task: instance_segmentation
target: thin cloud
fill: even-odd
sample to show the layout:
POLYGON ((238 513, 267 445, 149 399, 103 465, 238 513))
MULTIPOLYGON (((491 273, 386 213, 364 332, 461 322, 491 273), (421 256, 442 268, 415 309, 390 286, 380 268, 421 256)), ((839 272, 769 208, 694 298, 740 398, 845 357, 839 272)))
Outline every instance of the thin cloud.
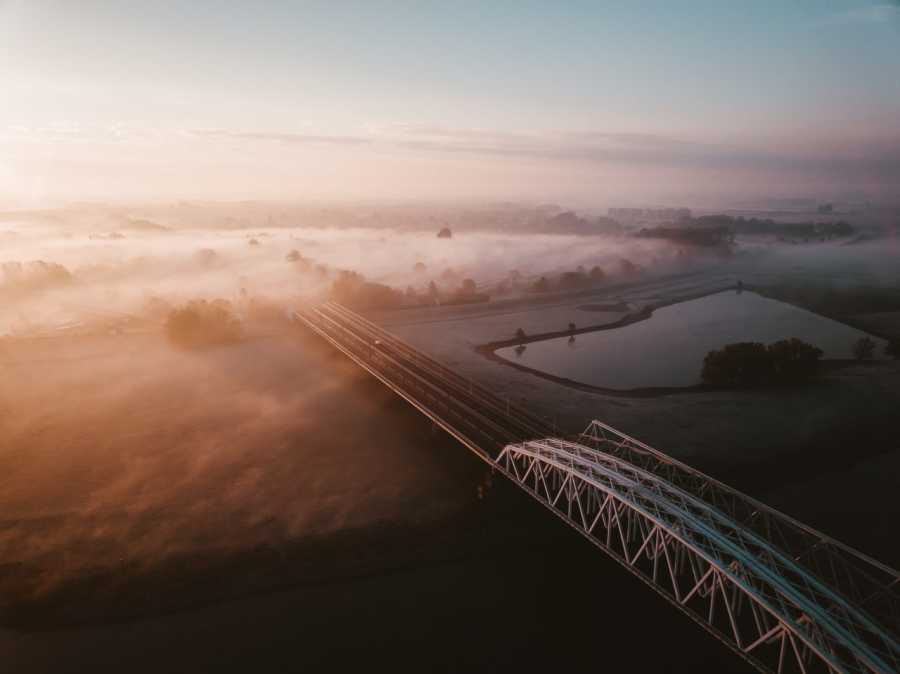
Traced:
POLYGON ((820 25, 830 26, 849 25, 896 24, 900 24, 900 5, 893 3, 881 3, 834 13, 822 19, 820 25))
POLYGON ((292 133, 245 132, 220 129, 196 129, 188 131, 191 135, 212 138, 221 138, 239 140, 250 140, 271 141, 289 144, 320 144, 353 145, 365 144, 371 142, 370 138, 358 136, 325 135, 292 133))
POLYGON ((900 183, 900 143, 895 139, 882 140, 877 148, 870 145, 836 148, 829 152, 782 149, 769 143, 754 146, 705 143, 677 137, 654 134, 604 132, 581 132, 533 134, 412 125, 393 125, 372 130, 367 136, 331 136, 303 134, 218 130, 196 130, 188 133, 202 138, 269 142, 274 141, 290 144, 322 143, 338 145, 365 145, 373 148, 440 155, 466 155, 542 161, 569 161, 683 169, 755 171, 801 174, 836 177, 877 176, 881 182, 900 183))

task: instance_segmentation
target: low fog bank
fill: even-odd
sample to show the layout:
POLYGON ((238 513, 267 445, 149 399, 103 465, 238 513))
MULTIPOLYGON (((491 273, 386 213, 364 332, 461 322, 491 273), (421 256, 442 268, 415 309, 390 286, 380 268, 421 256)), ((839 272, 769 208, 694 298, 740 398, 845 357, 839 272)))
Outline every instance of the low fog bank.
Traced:
MULTIPOLYGON (((408 230, 385 221, 382 227, 273 226, 266 228, 209 228, 163 225, 146 219, 100 212, 59 211, 5 216, 0 244, 0 336, 45 334, 86 323, 132 328, 147 317, 196 298, 225 299, 240 308, 250 297, 276 305, 285 312, 303 300, 327 297, 336 281, 352 271, 355 279, 386 286, 397 296, 396 305, 451 301, 466 286, 478 291, 478 298, 543 290, 535 284, 543 277, 553 280, 572 272, 561 287, 627 278, 637 272, 657 273, 721 262, 722 251, 701 251, 667 241, 634 238, 615 231, 597 234, 478 231, 459 230, 445 238, 436 236, 443 219, 425 219, 436 228, 408 230)), ((197 222, 211 222, 212 216, 200 208, 197 222)))

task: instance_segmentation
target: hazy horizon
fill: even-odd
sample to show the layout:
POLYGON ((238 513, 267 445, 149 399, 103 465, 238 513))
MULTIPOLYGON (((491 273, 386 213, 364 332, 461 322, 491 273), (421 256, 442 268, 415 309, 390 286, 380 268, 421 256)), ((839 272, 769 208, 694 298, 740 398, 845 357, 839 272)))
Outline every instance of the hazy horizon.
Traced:
POLYGON ((900 192, 900 4, 865 1, 766 3, 736 7, 697 2, 690 9, 660 3, 612 9, 585 3, 445 4, 274 2, 262 9, 202 2, 120 3, 0 0, 0 79, 7 99, 0 112, 0 206, 38 206, 69 201, 243 200, 503 200, 556 201, 582 207, 661 202, 719 206, 757 197, 885 200, 900 192))

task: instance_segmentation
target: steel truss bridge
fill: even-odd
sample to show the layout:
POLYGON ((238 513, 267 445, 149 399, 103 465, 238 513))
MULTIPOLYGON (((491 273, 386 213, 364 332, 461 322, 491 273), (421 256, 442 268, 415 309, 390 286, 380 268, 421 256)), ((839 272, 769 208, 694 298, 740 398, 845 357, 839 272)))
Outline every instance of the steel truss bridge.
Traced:
POLYGON ((296 319, 365 369, 487 463, 498 470, 760 671, 781 672, 900 672, 900 573, 636 440, 599 421, 593 421, 579 437, 561 438, 548 424, 421 353, 359 315, 333 302, 295 313, 296 319))

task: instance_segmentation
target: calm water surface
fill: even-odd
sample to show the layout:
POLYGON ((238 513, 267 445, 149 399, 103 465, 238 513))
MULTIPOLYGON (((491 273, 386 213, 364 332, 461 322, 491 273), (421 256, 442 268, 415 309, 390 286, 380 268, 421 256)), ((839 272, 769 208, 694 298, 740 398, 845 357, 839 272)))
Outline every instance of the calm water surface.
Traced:
MULTIPOLYGON (((711 350, 733 342, 746 341, 769 342, 796 337, 813 344, 823 350, 826 358, 852 358, 852 343, 866 333, 808 311, 749 292, 728 291, 657 309, 650 318, 624 327, 577 335, 573 341, 563 337, 526 344, 525 350, 517 354, 516 347, 499 348, 496 353, 503 358, 552 375, 599 387, 618 389, 691 386, 698 383, 704 357, 711 350)), ((882 356, 884 341, 876 338, 876 357, 882 356)))

